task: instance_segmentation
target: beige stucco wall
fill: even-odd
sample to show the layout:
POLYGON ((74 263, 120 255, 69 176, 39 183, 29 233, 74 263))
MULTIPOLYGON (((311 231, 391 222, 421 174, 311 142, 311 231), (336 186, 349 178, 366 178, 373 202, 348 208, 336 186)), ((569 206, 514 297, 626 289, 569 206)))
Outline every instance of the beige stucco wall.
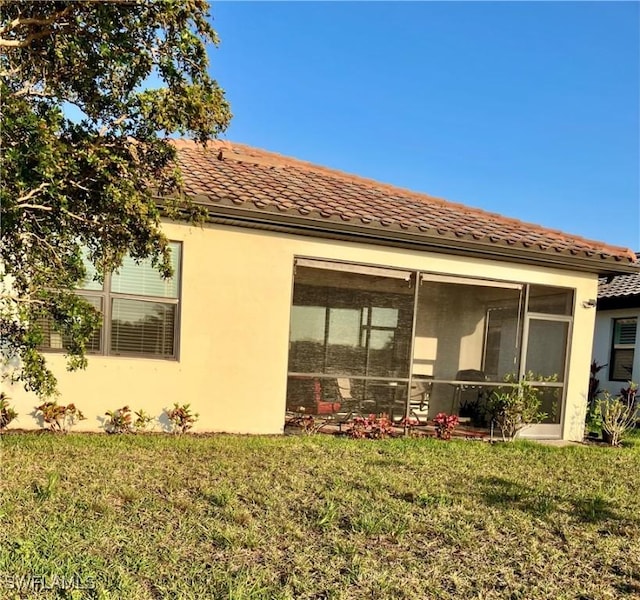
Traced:
MULTIPOLYGON (((168 237, 183 242, 183 265, 179 361, 91 356, 86 371, 67 373, 62 355, 49 354, 48 361, 58 377, 62 403, 74 402, 88 416, 74 430, 101 430, 105 411, 128 405, 135 409, 142 408, 158 418, 173 402, 188 403, 201 415, 194 430, 269 434, 282 432, 285 403, 289 324, 294 256, 315 257, 451 274, 571 287, 576 290, 576 312, 573 330, 567 393, 568 403, 561 435, 567 439, 581 439, 590 360, 595 310, 581 308, 582 301, 596 297, 597 278, 591 275, 429 253, 221 226, 196 228, 167 223, 165 228, 168 237)), ((11 427, 35 428, 38 422, 30 415, 38 399, 15 386, 8 390, 20 415, 11 427)))

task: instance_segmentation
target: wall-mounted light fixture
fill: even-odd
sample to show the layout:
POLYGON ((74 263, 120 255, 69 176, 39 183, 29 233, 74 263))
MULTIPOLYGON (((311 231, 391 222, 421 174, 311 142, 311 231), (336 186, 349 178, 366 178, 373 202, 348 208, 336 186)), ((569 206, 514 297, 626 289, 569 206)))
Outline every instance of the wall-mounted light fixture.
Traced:
POLYGON ((585 308, 592 308, 596 307, 597 301, 596 299, 589 299, 582 302, 582 307, 585 308))

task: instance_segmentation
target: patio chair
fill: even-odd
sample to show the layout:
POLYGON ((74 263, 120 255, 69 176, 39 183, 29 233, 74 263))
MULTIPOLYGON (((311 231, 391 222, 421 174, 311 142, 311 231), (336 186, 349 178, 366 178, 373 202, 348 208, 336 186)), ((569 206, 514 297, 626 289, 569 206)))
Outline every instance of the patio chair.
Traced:
POLYGON ((338 377, 336 380, 337 391, 340 402, 340 408, 336 415, 336 421, 341 429, 343 424, 349 421, 355 416, 361 415, 362 410, 361 401, 353 396, 352 389, 351 379, 342 377, 338 377))
MULTIPOLYGON (((347 378, 336 378, 337 389, 337 393, 334 400, 324 400, 319 397, 316 400, 316 413, 319 415, 333 415, 344 411, 346 404, 346 409, 349 410, 349 406, 353 403, 353 398, 351 394, 351 381, 347 378)), ((327 383, 330 383, 330 380, 323 380, 327 383)))
MULTIPOLYGON (((409 399, 409 421, 415 425, 426 425, 428 418, 429 404, 431 396, 433 384, 430 380, 418 379, 413 379, 411 386, 411 391, 409 399)), ((403 424, 406 416, 406 395, 403 393, 403 397, 397 398, 394 403, 391 416, 394 424, 403 424)))
POLYGON ((412 380, 410 399, 410 408, 411 412, 420 413, 428 413, 429 408, 429 404, 433 386, 432 382, 428 380, 418 380, 412 380))

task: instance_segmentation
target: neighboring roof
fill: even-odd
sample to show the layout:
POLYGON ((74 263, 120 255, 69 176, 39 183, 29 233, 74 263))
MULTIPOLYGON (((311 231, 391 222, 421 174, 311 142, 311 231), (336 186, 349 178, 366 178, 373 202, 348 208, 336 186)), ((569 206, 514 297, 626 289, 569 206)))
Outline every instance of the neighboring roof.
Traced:
POLYGON ((598 293, 598 307, 606 309, 621 308, 640 307, 640 273, 634 273, 605 278, 601 278, 599 282, 598 293))
POLYGON ((185 191, 193 200, 207 208, 212 221, 346 239, 527 263, 533 263, 603 274, 635 271, 638 266, 634 253, 625 248, 608 245, 415 192, 235 143, 216 141, 210 142, 206 150, 191 140, 172 140, 178 151, 178 162, 182 169, 185 191))
POLYGON ((598 298, 607 298, 625 296, 640 296, 640 273, 629 274, 614 276, 610 281, 606 278, 601 279, 599 283, 598 294, 598 298))

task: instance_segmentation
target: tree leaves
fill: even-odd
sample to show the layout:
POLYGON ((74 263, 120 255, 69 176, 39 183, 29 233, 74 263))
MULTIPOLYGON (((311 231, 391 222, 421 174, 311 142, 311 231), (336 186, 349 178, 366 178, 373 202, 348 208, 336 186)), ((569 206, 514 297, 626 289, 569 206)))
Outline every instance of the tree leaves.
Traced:
POLYGON ((5 360, 16 366, 11 376, 24 382, 27 387, 46 397, 55 391, 55 380, 38 352, 39 323, 50 322, 67 337, 70 368, 84 367, 84 347, 100 319, 92 306, 70 294, 85 275, 80 255, 85 248, 100 277, 119 266, 126 253, 138 259, 149 257, 164 275, 171 275, 168 246, 160 224, 162 215, 200 220, 203 214, 180 193, 180 177, 174 162, 175 150, 164 136, 177 133, 205 143, 225 130, 232 116, 223 91, 208 73, 207 43, 217 44, 217 37, 208 20, 208 3, 204 0, 156 0, 152 2, 33 1, 19 2, 0 0, 0 78, 2 154, 0 196, 2 239, 0 243, 0 315, 5 360), (81 118, 68 118, 72 106, 81 118), (164 200, 160 208, 158 195, 171 196, 164 200))

